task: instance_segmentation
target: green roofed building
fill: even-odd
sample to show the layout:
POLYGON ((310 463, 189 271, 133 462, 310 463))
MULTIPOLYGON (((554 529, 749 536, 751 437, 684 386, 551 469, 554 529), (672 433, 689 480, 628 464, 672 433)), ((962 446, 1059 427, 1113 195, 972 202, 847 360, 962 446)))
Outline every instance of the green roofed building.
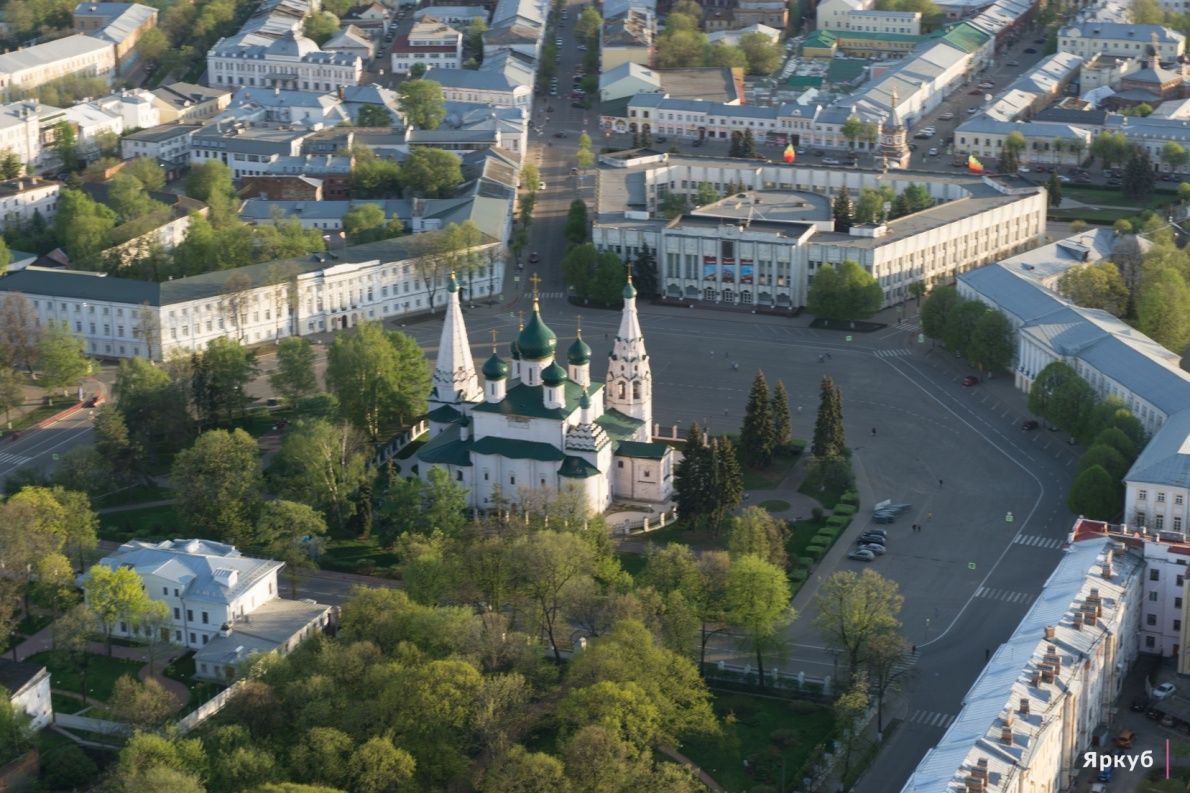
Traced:
POLYGON ((671 498, 674 463, 671 447, 652 441, 652 390, 651 369, 635 307, 636 291, 629 280, 623 291, 624 303, 620 326, 609 355, 606 383, 594 382, 590 374, 591 349, 578 334, 562 360, 556 360, 558 337, 545 322, 536 298, 531 315, 513 342, 511 361, 501 359, 494 343, 491 354, 480 370, 484 384, 480 387, 458 297, 458 290, 452 277, 430 401, 430 440, 417 451, 418 473, 425 478, 434 467, 442 469, 470 491, 469 506, 483 510, 497 503, 517 503, 526 491, 577 489, 592 510, 602 512, 613 500, 662 503, 671 498))

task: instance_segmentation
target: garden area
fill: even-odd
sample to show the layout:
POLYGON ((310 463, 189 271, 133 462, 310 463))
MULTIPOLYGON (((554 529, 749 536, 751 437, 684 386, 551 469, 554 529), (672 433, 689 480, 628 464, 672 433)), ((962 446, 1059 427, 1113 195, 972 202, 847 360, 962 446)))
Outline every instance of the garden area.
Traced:
POLYGON ((759 785, 768 785, 780 790, 800 783, 806 764, 818 755, 833 733, 834 719, 829 706, 800 700, 789 701, 773 698, 761 698, 739 693, 714 691, 714 708, 723 725, 722 735, 686 742, 678 749, 705 770, 730 793, 750 790, 759 785))
POLYGON ((142 666, 141 662, 88 653, 85 669, 61 653, 44 651, 25 658, 28 663, 44 665, 50 673, 53 689, 60 692, 69 692, 87 697, 90 701, 106 701, 110 698, 117 680, 126 674, 135 678, 142 666))
POLYGON ((180 718, 190 713, 222 691, 224 687, 216 683, 198 680, 194 678, 196 670, 194 659, 194 653, 190 651, 180 656, 168 664, 162 671, 163 675, 186 685, 190 691, 189 701, 175 714, 180 718))

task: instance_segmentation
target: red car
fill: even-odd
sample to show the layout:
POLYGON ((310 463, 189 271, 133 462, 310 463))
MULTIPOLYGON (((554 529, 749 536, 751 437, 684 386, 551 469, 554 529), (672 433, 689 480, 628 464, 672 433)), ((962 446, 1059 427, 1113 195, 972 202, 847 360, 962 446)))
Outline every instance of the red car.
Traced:
POLYGON ((974 375, 967 375, 961 381, 963 386, 973 386, 979 383, 978 377, 974 375))

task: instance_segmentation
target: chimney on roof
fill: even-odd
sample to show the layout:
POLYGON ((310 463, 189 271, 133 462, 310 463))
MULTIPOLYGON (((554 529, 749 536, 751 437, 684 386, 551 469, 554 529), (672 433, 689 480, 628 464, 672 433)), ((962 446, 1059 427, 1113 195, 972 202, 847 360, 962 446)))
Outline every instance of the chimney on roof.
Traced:
POLYGON ((1109 580, 1114 576, 1113 564, 1114 556, 1112 549, 1108 549, 1105 553, 1102 569, 1102 578, 1109 580))
POLYGON ((1081 610, 1075 610, 1072 619, 1072 626, 1074 630, 1081 631, 1083 624, 1083 615, 1081 610))
POLYGON ((1007 714, 1003 717, 1000 740, 1003 744, 1011 746, 1014 742, 1013 735, 1013 720, 1011 714, 1007 714))
POLYGON ((1022 716, 1028 716, 1030 713, 1030 705, 1028 697, 1022 697, 1019 701, 1018 713, 1022 716))
POLYGON ((1034 688, 1040 688, 1041 684, 1041 674, 1039 670, 1033 670, 1031 677, 1031 686, 1034 688))
POLYGON ((1055 681, 1055 675, 1053 667, 1048 664, 1043 662, 1039 666, 1042 683, 1051 684, 1055 681))
POLYGON ((1051 625, 1046 625, 1044 631, 1044 635, 1045 639, 1050 640, 1054 639, 1055 635, 1055 627, 1051 625))

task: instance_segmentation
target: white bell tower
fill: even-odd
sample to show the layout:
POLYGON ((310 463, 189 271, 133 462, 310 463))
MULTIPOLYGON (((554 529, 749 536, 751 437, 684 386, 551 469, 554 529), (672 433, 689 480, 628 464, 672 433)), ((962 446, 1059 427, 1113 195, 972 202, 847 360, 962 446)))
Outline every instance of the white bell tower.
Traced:
POLYGON ((620 325, 610 354, 606 386, 606 406, 641 420, 643 424, 634 435, 632 441, 651 442, 652 426, 652 383, 650 363, 646 351, 636 309, 636 291, 629 274, 627 283, 623 290, 624 303, 620 325))

